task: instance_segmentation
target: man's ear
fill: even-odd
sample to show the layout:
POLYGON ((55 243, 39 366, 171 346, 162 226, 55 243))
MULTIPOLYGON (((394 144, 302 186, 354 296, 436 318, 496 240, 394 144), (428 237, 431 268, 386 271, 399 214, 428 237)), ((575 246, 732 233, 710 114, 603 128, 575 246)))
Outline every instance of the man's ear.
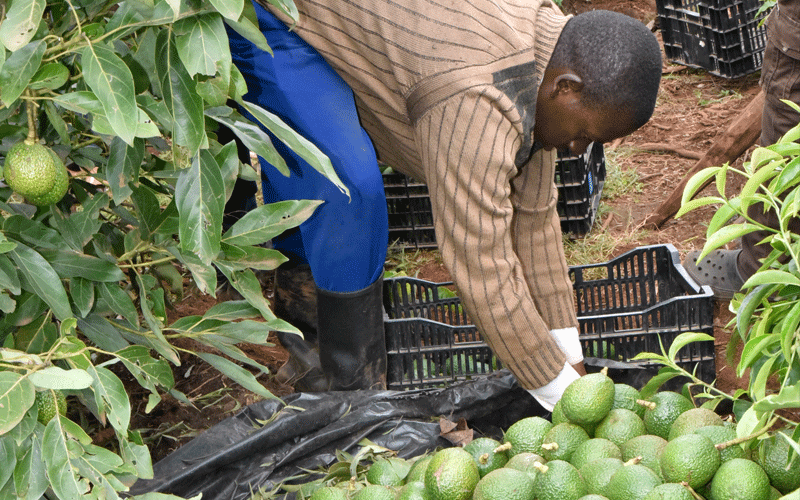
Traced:
POLYGON ((560 94, 569 92, 580 93, 583 88, 584 84, 581 78, 574 73, 568 70, 563 70, 556 75, 553 81, 553 92, 551 97, 554 98, 560 94))

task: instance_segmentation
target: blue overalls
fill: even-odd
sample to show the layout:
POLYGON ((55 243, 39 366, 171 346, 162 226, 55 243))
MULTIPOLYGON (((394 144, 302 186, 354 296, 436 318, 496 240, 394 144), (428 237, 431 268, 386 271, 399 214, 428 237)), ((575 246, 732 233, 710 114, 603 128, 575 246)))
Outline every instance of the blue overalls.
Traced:
POLYGON ((263 51, 230 28, 228 33, 233 62, 244 76, 249 91, 244 98, 277 115, 329 157, 337 174, 350 191, 350 198, 277 139, 273 143, 290 168, 291 175, 286 177, 260 157, 265 203, 296 199, 325 200, 312 216, 297 228, 272 240, 273 246, 296 261, 309 263, 318 288, 335 292, 361 291, 382 276, 388 242, 388 217, 383 183, 372 142, 359 123, 352 90, 324 60, 319 53, 268 11, 254 2, 260 28, 275 56, 263 51))

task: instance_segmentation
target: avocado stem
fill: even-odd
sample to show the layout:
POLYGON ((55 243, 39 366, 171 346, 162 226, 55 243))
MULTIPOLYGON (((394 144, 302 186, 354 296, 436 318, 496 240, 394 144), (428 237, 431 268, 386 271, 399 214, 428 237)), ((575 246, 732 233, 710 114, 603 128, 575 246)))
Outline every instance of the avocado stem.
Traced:
POLYGON ((497 447, 493 450, 494 453, 498 453, 508 451, 512 449, 512 445, 510 442, 506 442, 497 447))
MULTIPOLYGON (((36 123, 34 109, 34 104, 32 100, 26 100, 26 109, 28 125, 28 132, 27 137, 24 142, 29 145, 33 144, 37 141, 36 132, 36 123)), ((30 95, 30 91, 26 91, 26 95, 30 95)))
POLYGON ((694 499, 698 500, 704 500, 704 498, 697 493, 686 481, 681 481, 680 484, 687 489, 694 499))
POLYGON ((546 465, 545 465, 538 461, 534 461, 533 467, 543 474, 547 472, 550 468, 546 465))
POLYGON ((715 444, 715 449, 722 450, 730 446, 731 446, 747 442, 769 431, 770 429, 776 422, 778 417, 774 417, 769 423, 762 428, 755 432, 747 436, 740 437, 721 443, 715 444))
POLYGON ((483 453, 479 458, 478 460, 480 464, 484 465, 488 463, 489 455, 488 453, 483 453))
POLYGON ((541 445, 542 450, 553 451, 557 451, 559 447, 558 443, 556 442, 553 442, 549 443, 545 443, 541 445))
POLYGON ((622 464, 625 466, 639 464, 643 458, 641 454, 630 459, 622 464))
POLYGON ((647 408, 647 409, 654 410, 656 407, 656 403, 649 401, 641 399, 636 399, 636 403, 647 408))

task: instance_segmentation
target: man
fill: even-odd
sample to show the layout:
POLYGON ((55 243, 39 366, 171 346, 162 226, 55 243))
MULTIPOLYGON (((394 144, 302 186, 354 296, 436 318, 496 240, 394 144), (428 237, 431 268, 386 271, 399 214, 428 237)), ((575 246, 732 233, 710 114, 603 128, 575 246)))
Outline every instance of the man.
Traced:
MULTIPOLYGON (((790 129, 800 122, 800 115, 780 100, 784 99, 800 104, 800 0, 779 0, 767 20, 766 34, 767 38, 761 71, 760 84, 765 94, 760 142, 762 146, 772 145, 790 129)), ((715 250, 698 263, 700 250, 689 252, 683 264, 687 271, 700 285, 709 285, 717 298, 728 300, 740 290, 745 281, 761 267, 761 260, 770 255, 771 245, 758 243, 771 233, 757 230, 742 237, 740 248, 736 250, 715 250)), ((762 205, 756 204, 749 208, 747 215, 755 221, 772 228, 779 228, 779 223, 774 210, 764 212, 762 205)), ((800 220, 792 219, 789 227, 794 232, 800 232, 800 220)))
POLYGON ((317 292, 316 344, 282 335, 293 358, 285 370, 313 390, 385 387, 386 356, 383 332, 381 279, 387 242, 385 198, 377 159, 428 185, 438 246, 466 310, 495 354, 546 409, 551 409, 567 385, 584 373, 571 285, 563 251, 553 178, 557 149, 583 152, 591 141, 606 142, 630 133, 645 123, 653 112, 661 74, 661 52, 655 37, 640 21, 604 10, 566 17, 549 0, 497 1, 406 0, 357 0, 332 3, 295 0, 300 15, 297 24, 272 6, 256 4, 261 28, 276 56, 261 52, 239 35, 230 32, 231 52, 248 85, 248 99, 274 111, 326 153, 351 192, 349 199, 287 151, 293 175, 287 179, 265 165, 265 202, 295 198, 325 199, 324 205, 295 233, 272 242, 290 256, 293 269, 308 261, 317 292))

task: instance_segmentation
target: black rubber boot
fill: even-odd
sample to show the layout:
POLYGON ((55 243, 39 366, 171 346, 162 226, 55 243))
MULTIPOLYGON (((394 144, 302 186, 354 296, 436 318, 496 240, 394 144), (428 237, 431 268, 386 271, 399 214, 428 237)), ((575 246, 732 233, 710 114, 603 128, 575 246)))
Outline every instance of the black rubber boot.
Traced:
POLYGON ((277 332, 277 336, 281 344, 290 354, 289 360, 278 371, 276 376, 279 381, 291 385, 299 392, 321 392, 327 390, 327 381, 322 371, 316 342, 317 332, 317 306, 316 287, 309 266, 287 263, 276 269, 274 282, 275 296, 273 310, 277 316, 301 330, 304 338, 292 333, 277 332))
POLYGON ((386 389, 386 380, 387 358, 383 317, 382 292, 382 278, 361 291, 341 293, 317 289, 318 305, 318 335, 321 365, 328 381, 328 390, 386 389))

